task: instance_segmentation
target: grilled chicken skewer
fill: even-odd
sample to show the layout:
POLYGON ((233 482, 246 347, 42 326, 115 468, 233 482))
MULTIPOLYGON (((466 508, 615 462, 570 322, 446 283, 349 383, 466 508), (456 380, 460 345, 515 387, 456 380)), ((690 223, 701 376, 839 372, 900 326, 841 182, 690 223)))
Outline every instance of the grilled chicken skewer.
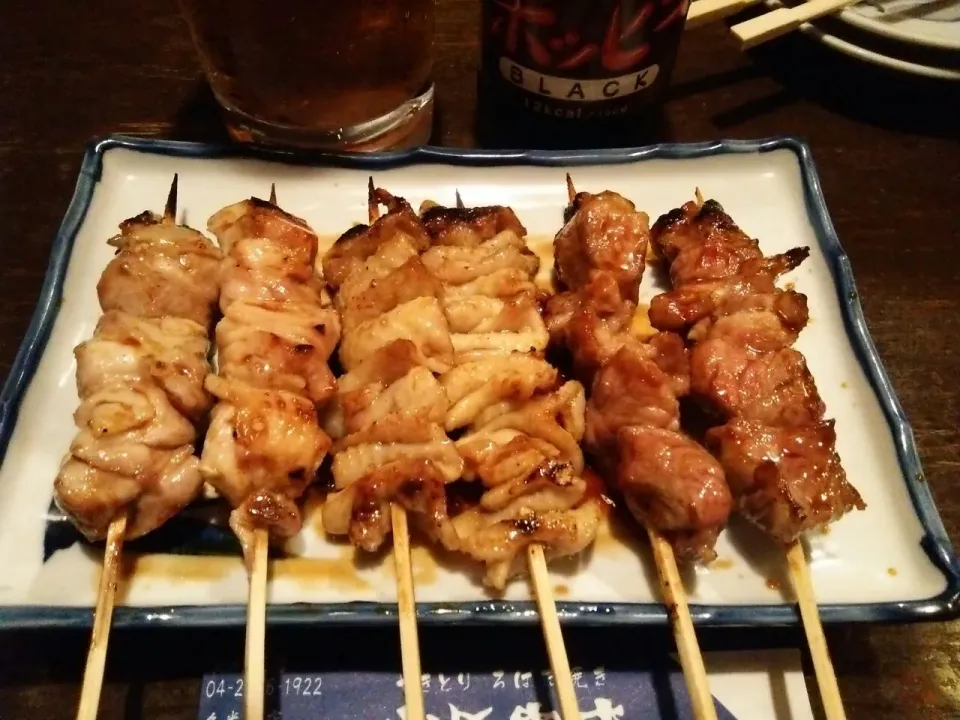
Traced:
POLYGON ((335 440, 332 472, 335 486, 323 508, 324 528, 333 535, 347 535, 355 546, 368 551, 377 550, 393 530, 406 712, 406 717, 423 720, 424 714, 407 518, 408 509, 422 529, 447 547, 456 546, 453 529, 447 520, 445 484, 460 477, 464 465, 441 424, 450 403, 433 373, 448 369, 454 352, 439 299, 443 289, 419 259, 429 240, 415 214, 406 202, 374 188, 371 178, 368 196, 369 225, 354 227, 339 238, 323 259, 324 271, 343 324, 343 337, 338 356, 346 374, 340 378, 337 400, 325 422, 335 440), (387 213, 380 215, 380 204, 386 205, 387 213))
POLYGON ((218 292, 216 279, 220 254, 200 232, 176 224, 177 179, 174 175, 163 217, 147 212, 121 223, 120 233, 109 241, 118 251, 104 271, 97 287, 102 314, 92 338, 75 348, 80 405, 74 416, 78 430, 54 484, 54 501, 89 540, 107 539, 90 647, 77 717, 94 718, 97 713, 117 583, 117 571, 124 540, 136 538, 156 529, 196 498, 203 484, 194 451, 197 427, 211 403, 203 385, 208 370, 209 330, 218 292))
POLYGON ((298 533, 303 522, 296 502, 313 480, 331 442, 320 426, 318 411, 336 393, 336 382, 326 362, 340 338, 338 315, 325 300, 323 279, 313 271, 319 239, 304 221, 279 209, 272 189, 270 202, 252 198, 221 209, 207 223, 223 250, 220 307, 223 316, 217 326, 218 374, 209 376, 205 386, 217 399, 204 445, 200 469, 205 480, 233 506, 229 524, 239 538, 250 573, 245 693, 246 717, 252 720, 262 717, 264 697, 264 643, 268 540, 280 543, 298 533))
POLYGON ((707 433, 706 442, 724 466, 740 513, 787 548, 788 561, 828 719, 844 717, 844 711, 828 654, 800 540, 803 533, 828 525, 853 509, 865 509, 861 497, 847 479, 838 456, 833 422, 824 419, 825 408, 803 356, 790 347, 808 321, 806 297, 796 291, 776 288, 778 276, 797 267, 808 255, 808 248, 795 248, 779 256, 763 257, 758 242, 745 234, 714 200, 704 202, 699 198, 658 218, 651 237, 669 264, 673 290, 654 298, 649 315, 654 326, 684 332, 693 344, 691 355, 692 393, 718 421, 707 433))
POLYGON ((689 389, 689 366, 681 337, 663 332, 643 341, 631 331, 649 241, 648 217, 617 193, 577 193, 568 174, 568 205, 564 226, 555 238, 556 277, 564 291, 547 301, 547 321, 554 343, 570 352, 576 373, 591 387, 586 414, 585 445, 607 481, 624 497, 627 507, 649 534, 665 602, 668 606, 690 696, 697 718, 717 717, 677 565, 677 559, 707 561, 716 556, 712 547, 730 512, 731 500, 719 462, 680 430, 679 398, 689 389))
POLYGON ((423 263, 444 283, 443 307, 452 333, 455 367, 439 378, 452 405, 445 421, 446 431, 459 434, 457 448, 465 462, 464 479, 483 487, 479 502, 452 520, 464 550, 487 561, 487 583, 500 588, 519 570, 519 551, 526 547, 527 560, 564 718, 580 717, 544 555, 576 555, 594 540, 604 507, 596 484, 586 477, 579 443, 584 431, 584 387, 577 381, 564 382, 543 356, 549 337, 539 310, 539 293, 533 282, 540 260, 525 247, 526 231, 510 209, 503 207, 464 208, 458 192, 456 210, 433 206, 421 215, 433 246, 423 255, 423 263))

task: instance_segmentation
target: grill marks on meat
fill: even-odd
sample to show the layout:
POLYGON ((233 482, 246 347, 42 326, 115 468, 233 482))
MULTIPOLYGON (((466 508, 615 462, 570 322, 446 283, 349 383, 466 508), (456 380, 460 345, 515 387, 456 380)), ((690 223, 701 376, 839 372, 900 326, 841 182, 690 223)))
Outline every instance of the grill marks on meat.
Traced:
POLYGON ((630 332, 649 234, 645 219, 624 223, 624 213, 634 205, 608 191, 599 195, 577 194, 567 211, 567 223, 555 239, 558 278, 567 289, 546 302, 547 325, 554 343, 571 351, 577 375, 590 384, 584 441, 602 475, 623 494, 629 510, 641 524, 662 534, 673 546, 679 559, 708 561, 715 557, 714 544, 733 504, 720 464, 705 450, 680 431, 679 398, 690 390, 689 363, 682 339, 677 334, 662 331, 645 342, 630 332), (618 227, 615 244, 602 243, 603 228, 618 227))
POLYGON ((339 379, 337 396, 327 412, 323 423, 335 440, 332 470, 335 489, 328 497, 322 511, 325 530, 334 535, 346 535, 354 545, 370 552, 380 547, 391 533, 390 502, 398 503, 410 511, 415 525, 455 550, 454 534, 447 518, 445 485, 461 477, 463 464, 454 444, 447 436, 442 425, 450 404, 435 374, 450 368, 454 354, 447 320, 442 308, 443 286, 420 258, 430 241, 421 223, 405 201, 377 188, 371 194, 371 202, 386 205, 388 212, 370 225, 353 228, 341 237, 323 259, 335 305, 343 320, 344 335, 338 354, 346 373, 339 379))
POLYGON ((798 248, 764 259, 755 240, 748 238, 714 200, 700 205, 690 202, 658 219, 652 230, 652 241, 669 262, 674 289, 652 300, 651 323, 659 329, 688 330, 688 339, 695 343, 690 355, 692 392, 725 424, 708 431, 707 443, 724 466, 740 512, 776 539, 789 544, 805 531, 831 523, 852 509, 865 507, 858 493, 847 480, 835 448, 833 422, 824 420, 825 409, 803 355, 790 347, 809 319, 804 295, 775 287, 778 276, 797 267, 808 255, 808 248, 798 248))
POLYGON ((216 302, 219 252, 202 234, 148 212, 120 224, 120 234, 109 241, 119 250, 99 279, 98 294, 103 312, 92 337, 75 348, 78 390, 81 400, 74 417, 78 430, 54 484, 54 500, 89 540, 104 539, 111 521, 127 512, 127 538, 136 538, 157 528, 196 498, 203 484, 194 452, 196 426, 212 402, 202 383, 209 370, 207 331, 216 302))
POLYGON ((249 560, 254 529, 267 529, 273 541, 282 541, 298 533, 302 520, 296 502, 313 479, 332 441, 319 425, 318 411, 332 396, 337 385, 326 362, 340 338, 340 321, 325 296, 322 279, 313 272, 319 239, 305 223, 273 204, 253 198, 226 207, 211 217, 207 224, 223 249, 221 308, 223 315, 216 329, 220 375, 207 377, 206 387, 216 398, 200 464, 204 479, 234 506, 229 521, 249 560))

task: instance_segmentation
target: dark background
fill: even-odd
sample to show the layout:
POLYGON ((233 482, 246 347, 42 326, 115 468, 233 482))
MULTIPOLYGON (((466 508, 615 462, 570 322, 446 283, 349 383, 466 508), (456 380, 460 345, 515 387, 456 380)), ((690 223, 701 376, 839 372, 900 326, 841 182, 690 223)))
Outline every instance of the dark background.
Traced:
MULTIPOLYGON (((960 296, 958 194, 960 175, 960 86, 895 75, 831 52, 803 37, 787 37, 746 56, 737 50, 720 25, 689 32, 684 39, 666 112, 665 139, 684 141, 794 134, 810 142, 836 228, 852 262, 870 330, 915 431, 926 474, 950 537, 960 541, 960 296)), ((114 3, 100 2, 5 0, 0 6, 0 355, 0 372, 7 373, 39 293, 51 242, 71 196, 85 141, 112 132, 198 140, 222 140, 225 135, 174 2, 165 0, 114 3)), ((960 715, 960 622, 926 625, 828 628, 828 638, 849 717, 867 720, 951 719, 960 715)), ((195 714, 201 673, 239 669, 242 658, 242 631, 119 631, 111 640, 101 718, 192 718, 195 714)), ((0 635, 0 718, 73 718, 88 633, 10 633, 0 635)), ((436 71, 438 111, 435 144, 473 146, 479 3, 475 0, 447 0, 439 2, 436 71)), ((270 658, 276 666, 313 670, 334 649, 348 643, 383 667, 398 663, 394 631, 269 632, 270 658)), ((538 629, 494 633, 464 629, 423 629, 425 670, 441 664, 453 648, 466 657, 479 645, 500 647, 507 658, 519 647, 541 647, 538 629)), ((642 663, 671 647, 666 631, 570 632, 569 643, 609 644, 610 664, 642 663)), ((770 643, 803 644, 795 632, 708 631, 701 634, 704 647, 738 648, 770 643)))

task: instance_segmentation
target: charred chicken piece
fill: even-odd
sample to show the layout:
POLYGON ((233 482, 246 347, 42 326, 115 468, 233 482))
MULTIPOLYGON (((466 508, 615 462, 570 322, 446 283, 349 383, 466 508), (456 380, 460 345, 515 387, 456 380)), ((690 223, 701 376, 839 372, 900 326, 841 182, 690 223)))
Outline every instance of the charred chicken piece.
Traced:
POLYGON ((554 249, 557 277, 564 287, 575 291, 588 283, 596 270, 606 273, 614 280, 622 296, 635 301, 645 266, 645 259, 650 232, 648 215, 636 210, 633 203, 615 192, 605 191, 597 194, 582 192, 576 194, 565 214, 566 223, 554 239, 554 249))
POLYGON ((824 419, 825 408, 803 355, 790 347, 808 321, 807 299, 798 292, 775 287, 778 276, 797 267, 809 254, 805 247, 767 258, 762 256, 757 242, 744 234, 714 200, 702 204, 690 203, 661 217, 654 225, 652 238, 670 263, 674 289, 651 302, 651 320, 657 328, 688 329, 688 339, 695 343, 691 355, 691 394, 712 411, 721 425, 708 431, 707 444, 724 466, 739 511, 772 537, 787 544, 796 540, 802 533, 837 520, 852 509, 866 507, 854 487, 848 482, 837 453, 833 423, 824 419))

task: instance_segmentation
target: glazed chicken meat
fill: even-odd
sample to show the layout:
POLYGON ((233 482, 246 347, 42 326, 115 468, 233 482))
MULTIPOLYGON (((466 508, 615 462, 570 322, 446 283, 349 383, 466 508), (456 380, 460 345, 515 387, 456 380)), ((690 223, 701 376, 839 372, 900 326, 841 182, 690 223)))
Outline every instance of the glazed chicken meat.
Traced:
POLYGON ((685 330, 693 346, 690 357, 692 394, 713 416, 717 425, 708 431, 706 441, 724 467, 740 512, 777 540, 790 544, 806 531, 824 526, 864 503, 855 489, 847 480, 835 448, 836 439, 832 421, 824 420, 825 408, 803 355, 790 347, 808 321, 807 298, 794 290, 780 290, 774 283, 780 275, 798 266, 808 255, 808 248, 797 248, 769 258, 763 256, 757 241, 748 237, 714 200, 701 204, 692 201, 660 218, 653 227, 652 240, 669 263, 673 289, 652 300, 650 316, 652 324, 660 329, 685 330))
POLYGON ((548 300, 546 307, 547 323, 553 344, 569 352, 575 373, 589 385, 584 443, 601 475, 623 496, 626 506, 641 525, 664 536, 682 561, 709 561, 715 557, 714 545, 733 505, 722 467, 708 452, 680 430, 680 398, 690 390, 690 364, 682 338, 667 331, 643 339, 632 330, 637 310, 636 298, 644 269, 649 237, 648 217, 615 192, 575 194, 566 213, 566 223, 555 238, 556 275, 563 291, 548 300))
POLYGON ((74 415, 78 430, 54 484, 54 501, 89 540, 104 539, 113 520, 126 516, 126 538, 137 538, 159 527, 196 498, 203 484, 194 450, 197 427, 212 402, 203 385, 208 372, 208 331, 217 297, 220 253, 200 232, 174 224, 175 184, 164 218, 148 212, 121 224, 119 234, 109 241, 118 251, 103 273, 97 288, 102 313, 92 337, 75 348, 80 404, 74 415))
POLYGON ((221 307, 222 317, 217 326, 218 374, 207 378, 206 389, 216 397, 200 463, 203 477, 234 508, 229 520, 249 559, 254 529, 268 530, 271 539, 280 542, 299 532, 301 520, 296 501, 314 479, 331 442, 320 425, 318 412, 336 392, 336 382, 326 362, 340 338, 339 316, 326 299, 322 279, 315 275, 314 263, 318 250, 318 239, 304 221, 288 214, 273 203, 253 198, 224 208, 209 219, 208 226, 223 250, 221 307))
POLYGON ((347 535, 356 546, 374 551, 391 531, 389 507, 392 502, 408 510, 416 527, 447 549, 461 552, 486 565, 485 583, 500 589, 521 568, 522 550, 531 543, 543 543, 550 555, 574 554, 593 541, 600 514, 600 504, 589 497, 578 442, 583 433, 583 390, 579 383, 564 383, 540 354, 548 341, 533 280, 540 261, 525 247, 523 227, 509 208, 428 208, 415 225, 407 202, 374 188, 370 204, 385 204, 388 213, 343 235, 323 261, 345 329, 339 356, 346 372, 340 379, 337 400, 324 421, 335 439, 333 469, 334 489, 323 508, 324 527, 332 534, 347 535), (453 484, 478 486, 476 502, 450 504, 453 484))

